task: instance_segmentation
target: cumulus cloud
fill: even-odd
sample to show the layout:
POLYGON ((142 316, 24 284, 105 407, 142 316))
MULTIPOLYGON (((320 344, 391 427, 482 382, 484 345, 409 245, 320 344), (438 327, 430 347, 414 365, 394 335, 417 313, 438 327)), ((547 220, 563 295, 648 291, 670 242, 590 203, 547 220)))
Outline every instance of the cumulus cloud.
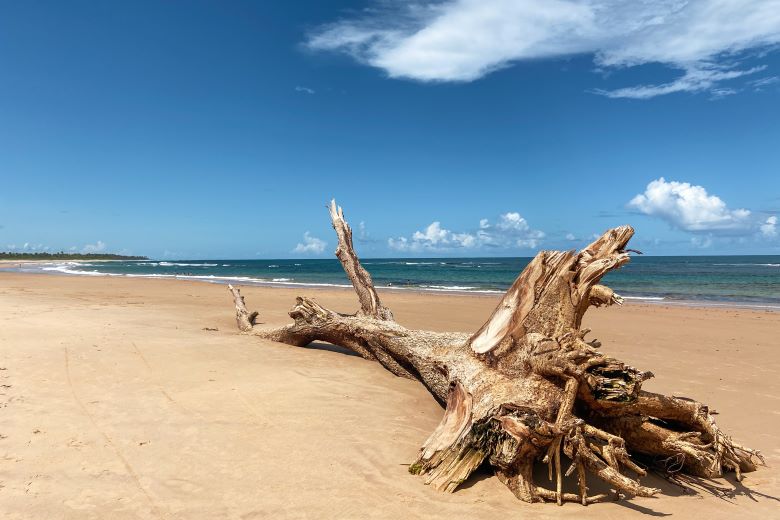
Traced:
POLYGON ((649 183, 644 193, 637 195, 628 203, 628 207, 647 215, 659 217, 666 221, 673 227, 692 232, 743 232, 751 229, 755 225, 749 209, 729 209, 725 202, 717 196, 709 194, 705 188, 685 182, 667 181, 662 177, 649 183))
POLYGON ((477 244, 477 239, 475 235, 468 233, 458 233, 442 228, 440 222, 436 221, 429 225, 423 230, 414 232, 411 238, 401 237, 388 239, 388 246, 393 249, 403 251, 442 250, 460 248, 474 248, 477 244))
POLYGON ((292 251, 293 253, 310 254, 319 254, 323 253, 327 244, 326 242, 316 237, 310 235, 310 234, 307 230, 303 236, 303 243, 298 243, 292 251))
POLYGON ((297 92, 308 94, 315 94, 316 92, 315 90, 308 87, 302 86, 297 86, 293 89, 297 92))
POLYGON ((760 225, 760 231, 762 235, 766 237, 773 238, 777 236, 777 218, 774 214, 766 219, 764 223, 760 225))
POLYGON ((482 220, 479 235, 481 240, 485 243, 491 245, 501 245, 502 242, 509 241, 518 247, 525 248, 536 248, 541 240, 546 235, 541 231, 532 229, 526 220, 516 212, 508 212, 500 216, 495 226, 485 223, 485 219, 482 220))
POLYGON ((647 85, 600 92, 611 97, 647 98, 677 92, 698 92, 710 90, 723 82, 757 72, 760 68, 738 69, 739 59, 750 53, 769 49, 780 42, 780 8, 777 0, 651 0, 634 2, 625 0, 448 0, 433 3, 417 1, 385 4, 366 10, 363 16, 344 20, 322 27, 310 36, 307 45, 313 49, 345 52, 361 62, 382 69, 391 77, 427 81, 472 81, 517 62, 528 60, 590 54, 599 68, 618 68, 657 63, 682 71, 680 79, 660 85, 647 85))
POLYGON ((13 252, 38 252, 49 251, 50 247, 39 243, 37 244, 26 242, 23 245, 19 246, 15 244, 7 244, 7 250, 13 252))
POLYGON ((516 248, 536 248, 545 234, 541 231, 532 229, 528 223, 519 213, 509 212, 499 216, 495 223, 491 223, 489 219, 480 219, 477 231, 454 232, 443 227, 439 221, 435 221, 422 230, 416 231, 409 237, 388 238, 388 246, 393 250, 414 252, 425 251, 441 251, 462 249, 497 248, 511 249, 516 248))
POLYGON ((103 251, 106 249, 106 245, 103 241, 99 240, 93 244, 86 244, 82 249, 82 253, 98 253, 103 251))
POLYGON ((670 224, 673 228, 692 233, 691 244, 696 247, 706 248, 724 237, 741 242, 750 239, 773 239, 778 236, 776 215, 761 217, 746 209, 732 209, 718 196, 710 193, 703 187, 685 182, 667 181, 662 177, 649 183, 643 193, 637 195, 628 203, 628 207, 644 214, 660 218, 670 224))

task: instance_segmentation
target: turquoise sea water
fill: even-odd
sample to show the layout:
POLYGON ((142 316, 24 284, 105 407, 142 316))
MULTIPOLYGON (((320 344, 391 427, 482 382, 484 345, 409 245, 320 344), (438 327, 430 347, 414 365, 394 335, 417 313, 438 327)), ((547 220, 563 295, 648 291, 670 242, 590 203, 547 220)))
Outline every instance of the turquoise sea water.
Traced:
MULTIPOLYGON (((714 304, 736 304, 780 309, 780 256, 712 256, 666 257, 635 256, 629 264, 608 274, 603 282, 628 299, 664 302, 694 302, 714 304)), ((320 260, 198 260, 95 262, 87 263, 63 262, 22 266, 21 270, 77 275, 175 278, 224 283, 296 286, 348 286, 348 281, 337 259, 320 260)), ((432 258, 428 259, 367 259, 362 262, 372 275, 376 286, 399 290, 448 291, 482 293, 504 293, 531 258, 432 258)))

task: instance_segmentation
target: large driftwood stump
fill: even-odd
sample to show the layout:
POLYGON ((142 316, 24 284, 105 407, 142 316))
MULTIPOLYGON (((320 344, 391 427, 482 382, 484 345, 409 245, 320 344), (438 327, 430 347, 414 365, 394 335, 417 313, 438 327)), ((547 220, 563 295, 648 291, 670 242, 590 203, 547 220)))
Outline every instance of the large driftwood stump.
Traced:
POLYGON ((699 402, 642 391, 641 384, 653 374, 633 368, 600 352, 600 342, 585 340, 588 329, 581 329, 582 318, 589 306, 620 304, 623 300, 606 286, 597 285, 604 274, 629 262, 626 246, 634 231, 629 225, 611 229, 580 252, 541 251, 522 272, 483 326, 474 334, 410 330, 395 322, 389 309, 383 306, 367 271, 361 265, 353 247, 351 230, 334 200, 328 210, 339 240, 336 253, 357 293, 361 307, 355 314, 342 314, 322 307, 310 298, 299 297, 290 314, 295 323, 277 329, 256 325, 257 312, 250 314, 238 289, 231 286, 239 329, 247 334, 300 347, 319 340, 346 347, 367 359, 376 361, 394 374, 419 381, 447 408, 440 424, 423 445, 418 458, 410 467, 410 472, 424 476, 426 484, 451 493, 485 460, 493 467, 497 475, 518 498, 525 501, 575 501, 586 505, 607 495, 588 496, 586 478, 589 473, 608 483, 616 494, 651 496, 659 492, 624 474, 626 470, 642 477, 646 472, 631 456, 674 462, 676 472, 711 478, 733 470, 738 478, 764 461, 758 452, 735 443, 717 427, 707 407, 699 402), (551 490, 533 481, 533 468, 537 462, 548 464, 551 490), (580 492, 563 493, 562 480, 575 472, 580 492), (572 462, 567 469, 562 466, 564 454, 572 462))

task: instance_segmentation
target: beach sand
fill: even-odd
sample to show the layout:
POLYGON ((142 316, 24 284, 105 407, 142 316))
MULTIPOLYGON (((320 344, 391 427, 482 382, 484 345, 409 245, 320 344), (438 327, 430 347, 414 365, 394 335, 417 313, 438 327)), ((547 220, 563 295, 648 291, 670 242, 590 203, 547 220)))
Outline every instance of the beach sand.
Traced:
MULTIPOLYGON (((714 482, 726 495, 684 495, 679 488, 651 475, 643 482, 664 489, 663 496, 587 506, 521 503, 488 471, 480 471, 453 495, 437 493, 406 469, 441 417, 442 409, 419 383, 395 377, 378 365, 328 347, 295 348, 237 334, 232 304, 226 286, 183 281, 0 273, 0 510, 3 519, 258 518, 629 518, 645 515, 710 518, 766 518, 780 516, 780 352, 778 348, 780 313, 739 310, 634 305, 589 311, 585 323, 604 344, 602 350, 657 376, 643 385, 646 389, 701 399, 717 410, 719 424, 742 443, 762 450, 769 464, 737 484, 732 476, 714 482)), ((473 331, 486 319, 497 298, 388 291, 382 296, 401 324, 415 328, 473 331)), ((263 322, 284 323, 297 294, 310 294, 330 308, 351 312, 358 307, 352 291, 244 287, 249 308, 260 310, 263 322)))

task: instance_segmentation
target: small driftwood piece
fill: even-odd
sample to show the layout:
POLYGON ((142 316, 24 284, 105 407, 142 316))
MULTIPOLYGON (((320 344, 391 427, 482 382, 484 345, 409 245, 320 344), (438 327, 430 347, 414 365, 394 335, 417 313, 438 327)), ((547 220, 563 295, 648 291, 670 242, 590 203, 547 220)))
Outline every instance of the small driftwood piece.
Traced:
POLYGON ((238 328, 243 333, 296 346, 322 341, 339 345, 380 364, 395 375, 420 381, 446 409, 440 424, 422 446, 418 459, 410 465, 409 472, 423 476, 425 483, 445 492, 454 492, 478 466, 487 461, 501 481, 522 501, 578 502, 585 505, 608 497, 588 494, 587 475, 608 483, 618 498, 621 494, 649 497, 660 491, 640 484, 637 478, 646 474, 634 457, 676 461, 676 471, 700 477, 715 477, 732 470, 738 479, 764 461, 758 451, 739 445, 719 429, 707 407, 696 401, 642 391, 642 382, 653 376, 602 353, 598 340, 585 340, 589 330, 580 327, 588 307, 621 304, 623 299, 598 281, 609 271, 630 262, 627 245, 634 232, 630 225, 610 229, 580 252, 541 251, 515 281, 483 326, 473 334, 410 330, 395 322, 391 311, 383 305, 368 272, 361 265, 353 246, 351 229, 334 200, 328 210, 339 241, 336 253, 357 293, 361 309, 354 314, 343 314, 324 308, 310 298, 299 297, 290 314, 293 324, 273 329, 256 324, 257 312, 249 312, 237 287, 229 286, 234 299, 238 328), (546 487, 534 482, 533 469, 536 463, 548 464, 551 485, 546 487), (563 493, 563 478, 574 475, 578 483, 578 493, 563 493), (564 468, 564 454, 571 464, 564 468))

